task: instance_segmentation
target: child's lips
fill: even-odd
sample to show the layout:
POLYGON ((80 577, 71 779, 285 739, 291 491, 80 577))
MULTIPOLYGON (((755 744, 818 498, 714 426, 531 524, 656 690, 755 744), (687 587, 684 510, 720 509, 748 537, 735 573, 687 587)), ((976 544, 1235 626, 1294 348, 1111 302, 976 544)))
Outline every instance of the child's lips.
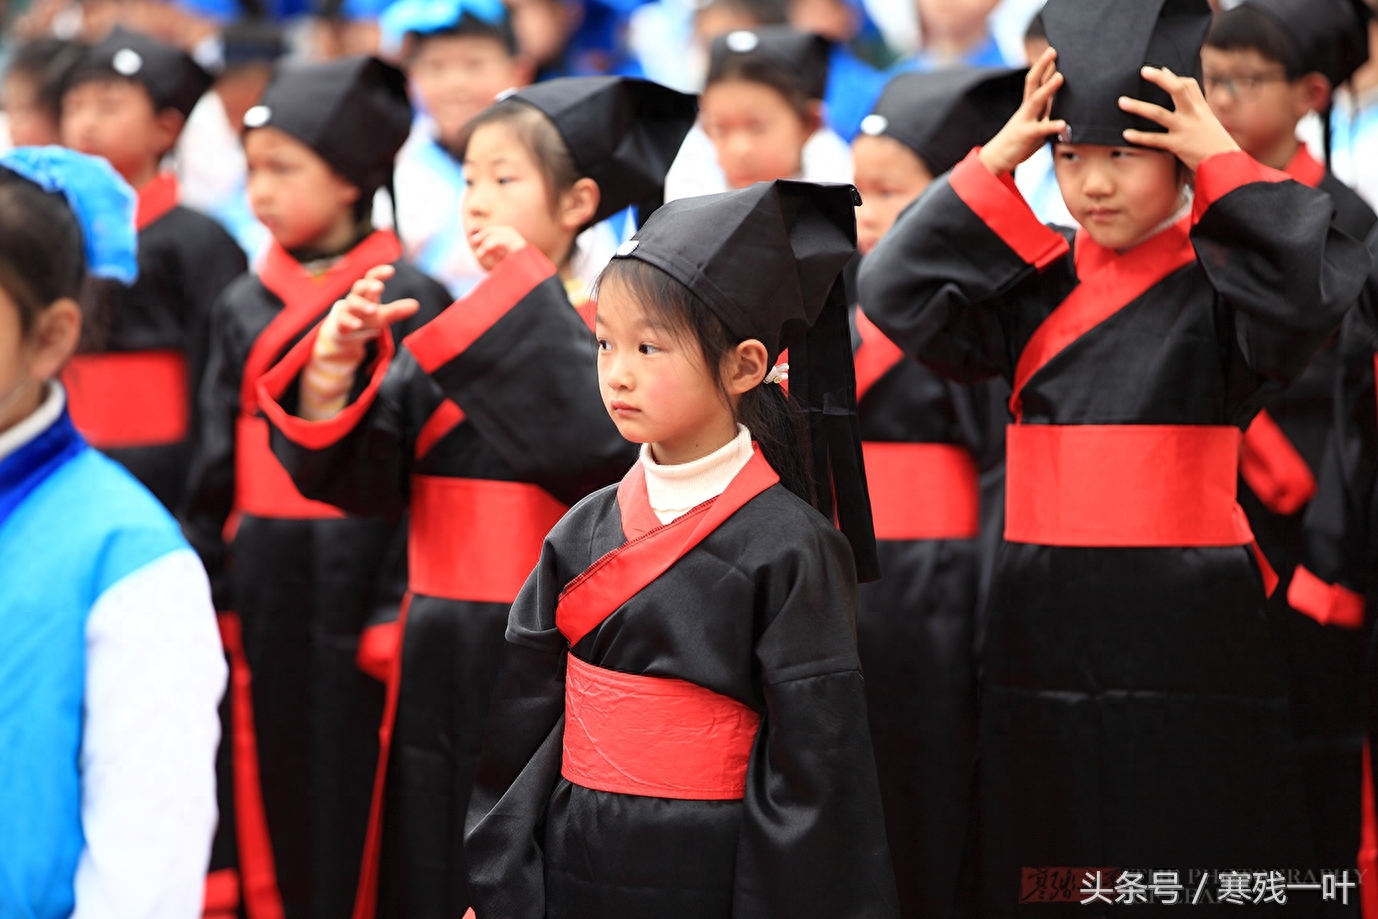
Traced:
POLYGON ((640 413, 640 410, 631 404, 621 400, 615 400, 610 404, 610 408, 613 414, 619 417, 631 417, 640 413))
POLYGON ((1087 211, 1086 215, 1088 219, 1094 222, 1107 222, 1117 217, 1119 212, 1117 210, 1105 208, 1094 208, 1087 211))

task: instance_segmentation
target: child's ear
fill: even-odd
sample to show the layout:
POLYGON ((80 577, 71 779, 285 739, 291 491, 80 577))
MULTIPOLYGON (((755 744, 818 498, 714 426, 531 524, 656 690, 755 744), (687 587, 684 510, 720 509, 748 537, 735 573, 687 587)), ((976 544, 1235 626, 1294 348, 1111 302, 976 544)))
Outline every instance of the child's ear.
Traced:
POLYGON ((601 199, 601 193, 597 184, 593 179, 585 177, 578 180, 562 197, 561 213, 558 215, 561 226, 568 230, 577 230, 591 221, 597 212, 601 199))
POLYGON ((185 118, 177 109, 167 108, 155 113, 155 140, 157 149, 163 153, 171 150, 176 144, 185 123, 185 118))
POLYGON ((30 337, 32 352, 30 372, 34 378, 41 379, 55 378, 76 350, 80 338, 83 319, 81 308, 73 298, 62 298, 49 306, 37 315, 30 337))
POLYGON ((740 395, 753 389, 760 385, 770 369, 766 347, 759 340, 749 339, 736 346, 732 353, 732 361, 727 374, 726 387, 731 395, 740 395))
POLYGON ((1323 113, 1330 107, 1332 98, 1332 87, 1328 78, 1317 72, 1307 74, 1300 78, 1301 87, 1304 99, 1310 110, 1317 113, 1323 113))
POLYGON ((518 54, 513 60, 512 64, 513 80, 514 87, 521 88, 529 85, 535 81, 536 64, 528 55, 518 54))
POLYGON ((803 120, 806 138, 811 136, 819 130, 823 123, 822 114, 822 102, 818 100, 809 100, 803 120))

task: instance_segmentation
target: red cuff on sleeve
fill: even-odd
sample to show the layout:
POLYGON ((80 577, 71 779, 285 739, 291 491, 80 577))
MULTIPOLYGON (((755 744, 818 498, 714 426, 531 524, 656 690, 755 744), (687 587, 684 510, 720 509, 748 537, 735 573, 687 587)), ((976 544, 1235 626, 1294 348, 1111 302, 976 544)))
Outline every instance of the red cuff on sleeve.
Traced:
POLYGON ((431 373, 462 353, 535 288, 556 273, 555 266, 534 246, 529 244, 524 248, 509 255, 472 290, 430 322, 406 338, 403 343, 427 373, 431 373))
POLYGON ((951 173, 949 182, 960 199, 1025 262, 1041 270, 1070 251, 1069 243, 1061 234, 1041 224, 1017 190, 1012 175, 996 176, 979 160, 980 148, 975 148, 951 173))
POLYGON ((319 450, 334 445, 358 424, 374 401, 395 351, 391 334, 385 332, 377 339, 379 351, 372 368, 370 381, 358 399, 329 420, 310 421, 288 414, 277 401, 304 369, 311 357, 320 327, 319 323, 275 366, 261 377, 257 385, 258 405, 269 421, 291 441, 306 449, 319 450))
POLYGON ((1288 516, 1295 514, 1314 496, 1317 488, 1315 477, 1304 459, 1278 424, 1266 410, 1259 413, 1246 431, 1241 444, 1240 473, 1257 498, 1273 513, 1288 516))
POLYGON ((1199 219, 1210 206, 1231 192, 1243 186, 1257 182, 1278 182, 1292 180, 1286 173, 1266 167, 1243 151, 1234 151, 1213 156, 1200 163, 1195 173, 1195 197, 1193 207, 1194 218, 1199 219))
POLYGON ((1363 626, 1366 604, 1364 596, 1349 590, 1338 584, 1328 584, 1302 566, 1298 566, 1289 587, 1287 598, 1289 604, 1296 610, 1314 619, 1321 624, 1356 630, 1363 626))
POLYGON ((400 639, 401 635, 398 622, 394 621, 371 626, 362 630, 356 655, 356 665, 360 671, 382 682, 386 682, 400 647, 400 639))

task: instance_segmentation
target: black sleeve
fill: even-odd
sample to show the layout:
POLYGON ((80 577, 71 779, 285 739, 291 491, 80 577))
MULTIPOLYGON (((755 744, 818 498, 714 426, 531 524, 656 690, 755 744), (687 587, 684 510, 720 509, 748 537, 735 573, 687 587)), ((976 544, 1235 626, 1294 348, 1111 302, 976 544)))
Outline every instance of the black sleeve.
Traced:
POLYGON ((248 263, 243 251, 231 236, 215 221, 197 214, 202 219, 187 227, 187 235, 180 243, 179 255, 182 261, 180 270, 186 308, 185 351, 193 384, 198 390, 205 373, 210 350, 211 320, 214 305, 231 282, 248 270, 248 263))

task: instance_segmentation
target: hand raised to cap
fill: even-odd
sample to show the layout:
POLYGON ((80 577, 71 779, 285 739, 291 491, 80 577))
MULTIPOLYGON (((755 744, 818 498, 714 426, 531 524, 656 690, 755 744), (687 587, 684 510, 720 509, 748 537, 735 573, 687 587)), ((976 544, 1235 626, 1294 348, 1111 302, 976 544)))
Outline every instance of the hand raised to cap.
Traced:
POLYGON ((1120 97, 1119 104, 1122 110, 1154 122, 1167 129, 1167 133, 1128 129, 1123 132, 1127 142, 1173 154, 1194 172, 1204 160, 1219 154, 1238 151, 1240 147, 1212 112, 1197 81, 1193 78, 1179 77, 1169 70, 1145 66, 1142 71, 1143 77, 1169 94, 1176 110, 1128 97, 1120 97))
POLYGON ((1008 173, 1031 156, 1052 137, 1066 129, 1066 121, 1050 119, 1050 113, 1054 96, 1063 83, 1063 78, 1056 68, 1056 50, 1049 47, 1030 68, 1025 80, 1023 103, 996 136, 981 149, 980 160, 995 175, 1008 173))

